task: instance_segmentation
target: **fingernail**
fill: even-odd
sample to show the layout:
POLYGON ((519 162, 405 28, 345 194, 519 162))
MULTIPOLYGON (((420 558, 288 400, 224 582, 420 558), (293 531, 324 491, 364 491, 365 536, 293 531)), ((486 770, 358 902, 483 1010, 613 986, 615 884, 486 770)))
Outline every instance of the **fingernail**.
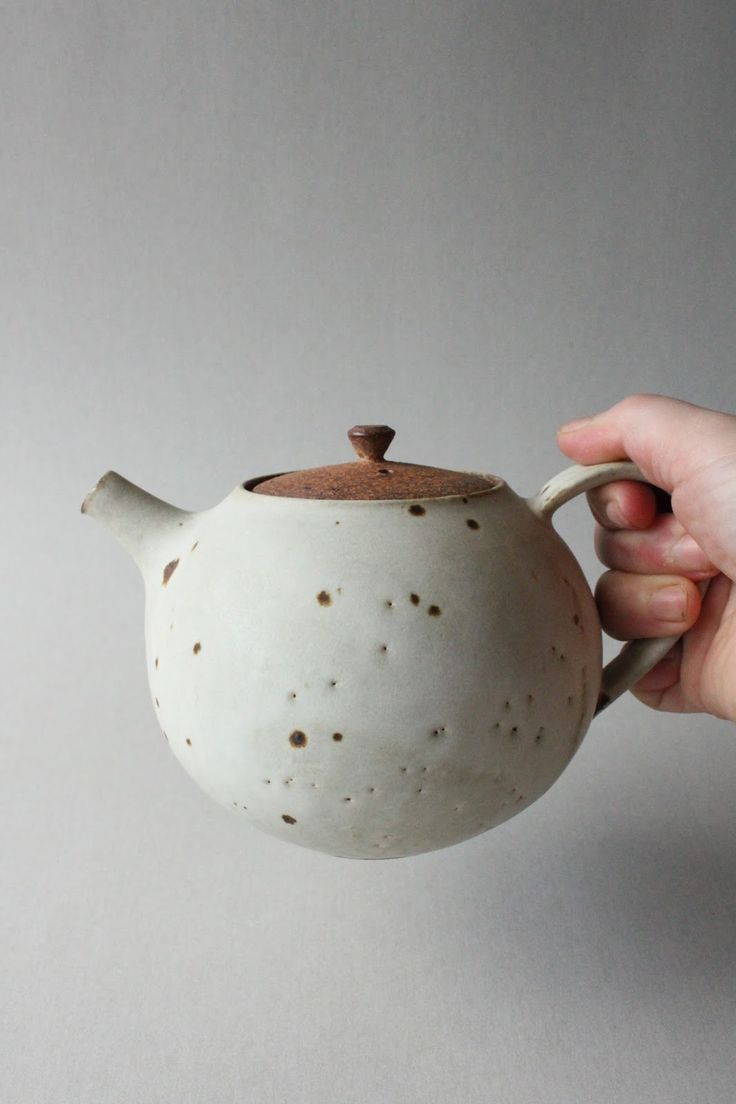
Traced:
POLYGON ((650 602, 650 608, 655 617, 660 620, 670 622, 685 621, 687 605, 687 596, 684 588, 676 584, 672 584, 660 588, 651 595, 650 602))
POLYGON ((630 524, 617 502, 613 499, 604 504, 604 513, 607 520, 614 528, 621 529, 629 528, 630 524))
POLYGON ((712 565, 708 557, 691 535, 685 533, 673 546, 671 550, 671 563, 677 568, 687 571, 707 571, 711 569, 712 565))
POLYGON ((574 433, 588 425, 593 419, 591 416, 575 419, 561 426, 558 431, 561 434, 565 434, 574 433))

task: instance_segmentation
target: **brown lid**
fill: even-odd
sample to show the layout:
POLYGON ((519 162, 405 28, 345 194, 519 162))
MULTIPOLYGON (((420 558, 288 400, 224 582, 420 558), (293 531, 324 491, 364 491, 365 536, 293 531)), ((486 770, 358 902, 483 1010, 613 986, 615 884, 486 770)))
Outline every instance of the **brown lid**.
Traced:
POLYGON ((499 483, 493 477, 385 460, 384 456, 394 436, 394 430, 386 425, 355 426, 348 431, 348 436, 358 456, 358 461, 288 473, 267 478, 255 484, 247 484, 248 488, 259 494, 299 498, 348 500, 367 500, 428 498, 470 494, 491 489, 499 483))

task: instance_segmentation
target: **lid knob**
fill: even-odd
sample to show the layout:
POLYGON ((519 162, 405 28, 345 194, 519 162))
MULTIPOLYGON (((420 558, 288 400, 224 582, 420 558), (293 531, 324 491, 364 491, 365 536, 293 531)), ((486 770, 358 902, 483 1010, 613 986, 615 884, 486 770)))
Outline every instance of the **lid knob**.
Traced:
POLYGON ((395 435, 395 431, 391 427, 384 425, 357 425, 348 430, 348 436, 351 443, 360 460, 376 462, 381 462, 395 435))

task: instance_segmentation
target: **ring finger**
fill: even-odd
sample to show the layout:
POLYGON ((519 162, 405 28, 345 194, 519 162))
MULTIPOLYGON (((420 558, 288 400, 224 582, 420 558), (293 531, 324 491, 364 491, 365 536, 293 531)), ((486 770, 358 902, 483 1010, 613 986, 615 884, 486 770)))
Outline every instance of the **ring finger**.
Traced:
POLYGON ((598 582, 595 595, 603 629, 612 637, 623 640, 644 637, 672 636, 686 632, 696 622, 700 609, 700 593, 694 582, 681 576, 660 574, 649 575, 613 570, 602 575, 598 582))

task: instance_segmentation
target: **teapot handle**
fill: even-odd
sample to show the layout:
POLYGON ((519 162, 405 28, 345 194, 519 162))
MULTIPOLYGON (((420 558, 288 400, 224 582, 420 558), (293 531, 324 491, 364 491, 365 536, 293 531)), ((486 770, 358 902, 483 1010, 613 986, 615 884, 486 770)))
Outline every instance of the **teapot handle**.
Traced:
MULTIPOLYGON (((549 520, 558 508, 579 494, 611 482, 622 480, 648 482, 635 464, 630 461, 614 461, 595 465, 585 466, 576 465, 564 470, 550 480, 534 498, 528 500, 528 504, 534 513, 544 520, 549 520)), ((679 639, 679 635, 662 638, 638 639, 625 644, 621 652, 603 668, 601 688, 595 714, 599 713, 638 681, 664 657, 679 639)))

